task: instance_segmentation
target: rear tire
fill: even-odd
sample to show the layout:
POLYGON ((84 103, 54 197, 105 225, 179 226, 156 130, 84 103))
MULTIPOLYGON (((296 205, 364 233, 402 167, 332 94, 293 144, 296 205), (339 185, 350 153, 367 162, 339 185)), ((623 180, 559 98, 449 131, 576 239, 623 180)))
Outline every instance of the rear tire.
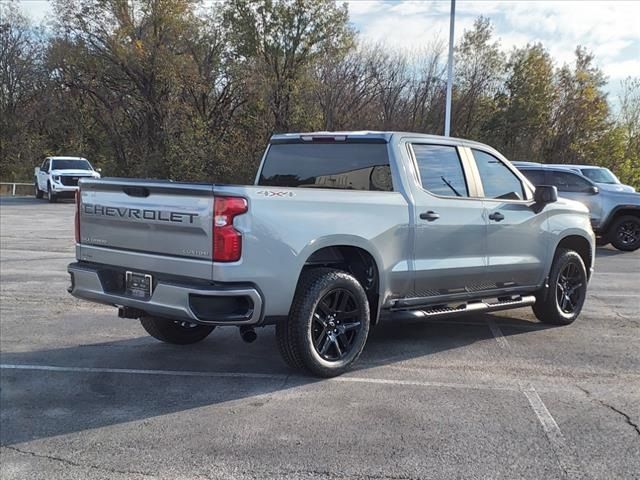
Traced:
POLYGON ((353 276, 346 272, 328 268, 315 268, 303 272, 293 301, 289 317, 278 322, 276 326, 277 343, 281 354, 287 364, 297 370, 302 370, 320 377, 334 377, 347 371, 360 355, 365 345, 369 330, 370 318, 369 303, 363 287, 353 276))
POLYGON ((566 249, 557 249, 549 277, 549 289, 545 292, 541 292, 537 295, 536 302, 532 307, 535 316, 543 323, 555 325, 569 325, 579 316, 586 298, 587 286, 587 275, 584 263, 579 254, 572 250, 566 249))
POLYGON ((156 317, 145 316, 140 318, 140 322, 149 335, 163 342, 172 344, 183 345, 196 343, 203 340, 214 330, 214 326, 201 325, 167 319, 156 317))
POLYGON ((623 251, 634 251, 640 248, 640 217, 629 215, 625 215, 614 220, 609 232, 610 243, 617 249, 623 251))
POLYGON ((44 192, 43 191, 39 189, 37 181, 35 181, 34 188, 35 198, 38 199, 42 199, 44 194, 44 192))

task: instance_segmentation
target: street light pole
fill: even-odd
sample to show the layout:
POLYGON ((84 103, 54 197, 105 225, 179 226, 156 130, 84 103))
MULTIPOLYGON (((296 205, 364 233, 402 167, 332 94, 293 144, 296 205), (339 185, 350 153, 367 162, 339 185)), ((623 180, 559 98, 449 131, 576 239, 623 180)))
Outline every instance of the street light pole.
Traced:
POLYGON ((450 21, 449 49, 448 56, 447 79, 446 99, 445 122, 445 128, 444 135, 448 137, 450 134, 451 112, 452 92, 454 49, 454 34, 455 12, 455 0, 451 0, 450 21))

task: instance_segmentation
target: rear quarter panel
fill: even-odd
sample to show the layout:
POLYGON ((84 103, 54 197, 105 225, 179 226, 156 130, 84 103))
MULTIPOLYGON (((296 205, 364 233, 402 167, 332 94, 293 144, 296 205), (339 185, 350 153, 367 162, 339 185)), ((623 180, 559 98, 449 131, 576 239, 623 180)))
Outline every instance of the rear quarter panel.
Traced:
POLYGON ((261 290, 265 303, 265 316, 287 316, 300 274, 307 259, 315 252, 324 247, 342 245, 364 248, 373 256, 378 267, 380 279, 380 292, 383 299, 406 289, 411 281, 407 262, 410 236, 408 203, 400 193, 392 192, 355 191, 307 188, 287 188, 252 186, 214 186, 215 195, 241 195, 248 199, 249 213, 235 218, 234 226, 243 233, 243 252, 241 261, 232 263, 214 263, 213 277, 216 282, 252 282, 261 290))

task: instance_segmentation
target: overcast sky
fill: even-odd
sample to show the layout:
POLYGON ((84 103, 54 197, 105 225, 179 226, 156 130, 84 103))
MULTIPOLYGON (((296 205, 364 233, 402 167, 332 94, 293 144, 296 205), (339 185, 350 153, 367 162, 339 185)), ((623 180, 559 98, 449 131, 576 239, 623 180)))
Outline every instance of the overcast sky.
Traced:
MULTIPOLYGON (((464 30, 470 28, 475 18, 481 15, 489 17, 494 25, 496 35, 505 51, 509 51, 512 47, 540 41, 551 53, 558 65, 572 61, 576 45, 583 45, 594 53, 598 64, 609 78, 609 89, 614 95, 620 81, 628 76, 640 76, 640 0, 620 1, 584 1, 540 0, 536 1, 456 0, 456 38, 460 37, 464 30)), ((446 41, 448 37, 450 1, 446 0, 348 0, 351 20, 365 39, 376 41, 382 40, 389 44, 404 47, 419 47, 438 36, 446 41)), ((24 9, 38 22, 52 13, 48 0, 21 0, 24 9)))

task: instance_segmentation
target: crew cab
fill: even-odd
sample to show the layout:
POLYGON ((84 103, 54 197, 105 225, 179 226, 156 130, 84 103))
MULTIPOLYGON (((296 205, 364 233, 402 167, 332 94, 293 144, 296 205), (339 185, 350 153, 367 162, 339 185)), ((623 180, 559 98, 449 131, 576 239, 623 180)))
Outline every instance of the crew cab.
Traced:
POLYGON ((479 143, 453 138, 401 132, 316 132, 272 136, 252 186, 110 178, 81 180, 77 200, 76 227, 76 261, 67 267, 71 277, 70 293, 80 299, 117 306, 121 317, 139 319, 148 333, 161 341, 185 345, 205 339, 216 326, 237 326, 247 342, 256 339, 255 327, 275 324, 278 348, 288 365, 325 378, 343 373, 361 354, 370 328, 383 319, 394 322, 406 317, 434 318, 531 306, 542 323, 569 324, 577 318, 585 301, 588 280, 593 270, 595 240, 586 206, 558 197, 555 186, 535 187, 495 149, 479 143))
POLYGON ((41 166, 34 169, 34 193, 36 198, 41 199, 46 194, 50 203, 55 203, 58 198, 67 197, 72 199, 78 188, 78 183, 81 178, 100 178, 100 173, 93 168, 89 161, 81 157, 55 156, 55 157, 46 157, 41 166))

